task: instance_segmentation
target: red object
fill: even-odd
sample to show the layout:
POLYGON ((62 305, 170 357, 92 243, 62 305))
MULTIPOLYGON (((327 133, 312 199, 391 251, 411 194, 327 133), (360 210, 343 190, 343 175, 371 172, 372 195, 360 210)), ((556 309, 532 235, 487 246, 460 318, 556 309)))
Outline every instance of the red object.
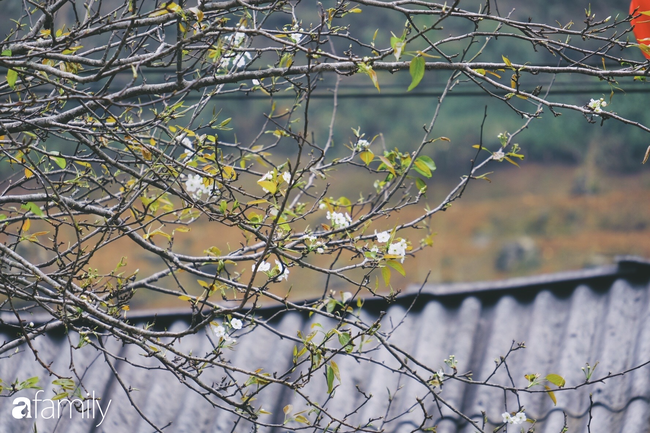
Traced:
MULTIPOLYGON (((630 14, 638 17, 631 20, 631 23, 637 43, 647 45, 645 46, 650 46, 650 16, 639 13, 646 12, 650 12, 650 0, 632 0, 630 6, 630 14)), ((643 50, 642 51, 646 58, 650 59, 650 54, 643 50)))

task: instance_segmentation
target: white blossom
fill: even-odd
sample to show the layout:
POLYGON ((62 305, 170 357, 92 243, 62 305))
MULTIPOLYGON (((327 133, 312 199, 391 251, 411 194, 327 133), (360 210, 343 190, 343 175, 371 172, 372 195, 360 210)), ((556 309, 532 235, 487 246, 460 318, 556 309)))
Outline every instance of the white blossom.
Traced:
POLYGON ((231 325, 233 329, 237 330, 241 329, 243 325, 242 321, 236 318, 232 318, 230 324, 231 325))
POLYGON ((507 412, 502 413, 503 423, 513 424, 517 425, 521 424, 526 421, 526 416, 524 412, 520 412, 515 415, 516 416, 512 416, 507 412))
POLYGON ((234 343, 236 340, 228 335, 225 328, 221 325, 217 325, 212 328, 212 330, 215 336, 219 339, 223 339, 225 342, 230 343, 234 343))
POLYGON ((260 86, 261 85, 260 81, 256 79, 252 79, 252 81, 253 85, 258 86, 260 86))
POLYGON ((182 137, 181 144, 190 151, 193 150, 193 146, 192 139, 191 141, 188 137, 184 137, 183 139, 182 137))
POLYGON ((590 108, 596 113, 600 113, 603 111, 602 107, 607 107, 607 102, 603 99, 605 98, 601 98, 597 100, 594 99, 590 99, 588 106, 590 108))
POLYGON ((284 279, 285 281, 288 280, 289 270, 287 266, 277 260, 274 261, 281 272, 279 276, 277 277, 278 281, 282 281, 284 279))
POLYGON ((391 235, 389 231, 386 231, 378 233, 377 232, 375 229, 375 236, 377 237, 377 241, 381 243, 385 243, 389 241, 391 235))
POLYGON ((346 292, 343 292, 341 296, 342 296, 342 302, 345 303, 353 297, 352 293, 348 291, 344 291, 346 292))
POLYGON ((289 38, 296 44, 299 44, 302 39, 303 39, 304 35, 299 32, 301 32, 305 31, 304 30, 303 28, 298 28, 298 26, 294 26, 292 29, 293 31, 294 32, 289 34, 289 38))
POLYGON ((359 151, 362 151, 367 150, 371 143, 368 141, 364 139, 359 139, 356 145, 356 149, 359 151))
POLYGON ((283 172, 282 177, 283 180, 287 183, 289 183, 291 179, 291 174, 288 172, 283 172))
POLYGON ((319 254, 323 254, 325 251, 323 247, 318 247, 316 250, 317 253, 319 254))
POLYGON ((492 159, 493 159, 500 162, 505 158, 505 154, 502 149, 499 149, 499 150, 493 153, 492 155, 492 159))
POLYGON ((326 217, 327 219, 332 221, 332 225, 337 229, 344 228, 348 227, 352 222, 352 220, 348 213, 342 214, 344 213, 332 212, 328 211, 326 217))
MULTIPOLYGON (((263 261, 259 264, 258 271, 263 272, 268 272, 271 268, 271 264, 267 262, 263 261)), ((255 264, 252 265, 252 269, 254 272, 255 268, 255 264)))
POLYGON ((212 329, 213 331, 213 332, 217 338, 221 338, 226 334, 226 330, 225 329, 222 325, 218 325, 212 329))
POLYGON ((407 247, 407 243, 404 239, 400 239, 400 241, 393 243, 389 246, 388 253, 390 255, 400 256, 401 258, 401 262, 403 263, 405 256, 407 247))
POLYGON ((327 207, 324 203, 320 203, 319 205, 319 209, 322 210, 328 209, 327 208, 327 207))
POLYGON ((212 189, 210 186, 206 186, 204 178, 199 175, 189 175, 185 183, 185 187, 187 191, 191 194, 194 199, 200 199, 201 195, 204 194, 209 195, 212 189))

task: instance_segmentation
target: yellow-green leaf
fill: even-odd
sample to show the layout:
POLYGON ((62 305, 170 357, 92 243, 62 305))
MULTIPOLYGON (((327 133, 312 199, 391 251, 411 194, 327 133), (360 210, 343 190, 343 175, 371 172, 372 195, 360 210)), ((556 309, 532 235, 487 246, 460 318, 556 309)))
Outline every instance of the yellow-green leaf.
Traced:
POLYGON ((385 285, 388 286, 390 285, 391 272, 389 268, 387 267, 382 267, 381 270, 381 272, 385 285))
POLYGON ((509 59, 505 56, 502 55, 502 58, 504 62, 507 66, 512 68, 512 64, 509 59))
POLYGON ((8 69, 7 74, 6 76, 8 85, 13 89, 15 88, 15 84, 18 76, 16 71, 12 69, 8 69))
POLYGON ((547 380, 560 388, 564 387, 565 383, 566 383, 565 379, 561 376, 556 374, 550 374, 546 376, 546 380, 547 380))
POLYGON ((545 385, 545 387, 547 391, 548 396, 550 397, 554 404, 555 405, 557 405, 557 401, 554 393, 551 389, 551 388, 545 385))
POLYGON ((374 154, 373 152, 369 150, 364 150, 366 151, 361 152, 359 156, 367 166, 368 165, 374 160, 374 154))
POLYGON ((269 181, 263 180, 265 181, 258 181, 257 183, 264 189, 274 195, 277 190, 277 186, 275 182, 269 181))
POLYGON ((394 260, 388 260, 387 259, 386 264, 394 269, 399 272, 402 276, 406 276, 405 270, 404 269, 402 265, 398 262, 394 260))
POLYGON ((392 164, 387 158, 383 156, 379 156, 379 158, 382 162, 395 177, 396 175, 394 168, 392 164))
POLYGON ((424 75, 425 69, 425 61, 423 57, 415 57, 410 61, 409 71, 412 78, 412 82, 406 91, 410 91, 418 85, 422 79, 424 75))

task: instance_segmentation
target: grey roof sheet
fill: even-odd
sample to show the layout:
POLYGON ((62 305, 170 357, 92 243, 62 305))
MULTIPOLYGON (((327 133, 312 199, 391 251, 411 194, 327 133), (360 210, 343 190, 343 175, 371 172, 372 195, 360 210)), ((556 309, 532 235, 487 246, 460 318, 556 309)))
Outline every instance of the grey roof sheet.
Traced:
MULTIPOLYGON (((376 319, 383 310, 382 332, 392 331, 391 339, 425 365, 437 369, 444 366, 443 360, 453 353, 458 360, 459 372, 472 371, 475 382, 486 379, 494 369, 494 360, 508 351, 513 341, 525 343, 527 349, 514 352, 508 359, 509 372, 517 387, 526 386, 525 373, 560 373, 571 387, 585 382, 581 366, 599 361, 594 378, 625 370, 650 361, 650 262, 627 257, 616 266, 554 275, 487 283, 410 288, 392 304, 368 299, 361 316, 367 321, 376 319)), ((360 363, 351 358, 337 359, 343 380, 332 399, 325 400, 326 383, 319 373, 302 391, 315 394, 328 410, 357 424, 382 416, 374 425, 387 431, 402 432, 416 430, 422 418, 422 406, 432 418, 426 425, 438 425, 438 432, 477 431, 445 407, 441 417, 431 397, 420 406, 415 398, 425 395, 424 387, 394 371, 401 367, 384 349, 369 353, 374 363, 360 363), (364 401, 364 395, 373 397, 353 414, 349 412, 364 401), (388 389, 394 399, 388 404, 388 389)), ((593 395, 590 432, 650 432, 650 366, 645 367, 571 392, 557 392, 557 407, 544 393, 519 394, 528 417, 538 419, 535 432, 556 433, 561 432, 566 411, 570 432, 587 432, 589 420, 589 393, 593 395)), ((149 419, 169 432, 205 432, 250 431, 252 426, 230 411, 211 407, 204 398, 180 384, 181 379, 159 370, 154 359, 142 357, 136 348, 111 340, 106 345, 125 361, 134 360, 150 365, 151 369, 132 368, 126 361, 116 365, 134 403, 149 419)), ((136 412, 101 355, 89 347, 70 351, 66 335, 53 329, 48 335, 33 342, 42 359, 51 360, 53 370, 65 370, 73 358, 77 373, 84 376, 85 386, 111 404, 102 426, 95 427, 99 419, 63 418, 57 421, 37 419, 38 432, 147 432, 153 430, 136 412)), ((274 332, 261 327, 239 338, 236 349, 226 355, 234 366, 268 371, 285 370, 290 366, 294 341, 278 338, 275 332, 293 336, 299 328, 306 333, 316 321, 327 327, 326 319, 271 308, 262 314, 273 315, 274 332)), ((484 410, 489 421, 488 431, 499 425, 504 407, 504 391, 498 388, 463 384, 452 379, 444 383, 441 397, 476 420, 484 410)), ((45 384, 51 381, 43 367, 35 362, 33 353, 23 347, 16 354, 0 359, 0 379, 40 376, 45 384)), ((293 404, 296 411, 305 408, 302 398, 284 388, 270 386, 259 394, 257 404, 272 413, 261 420, 282 424, 284 405, 293 404)), ((10 418, 12 400, 0 397, 0 432, 31 432, 33 421, 10 418)), ((179 343, 180 348, 198 353, 210 352, 211 342, 203 333, 188 336, 179 343)), ((173 330, 186 329, 189 316, 171 311, 158 314, 158 321, 173 330)), ((224 370, 207 369, 201 380, 218 383, 224 375, 224 370)), ((508 374, 501 368, 490 381, 509 384, 508 374)), ((0 327, 0 341, 11 339, 8 326, 0 327)), ((132 320, 151 321, 151 314, 133 314, 132 320)), ((509 411, 517 407, 512 394, 507 397, 509 411)), ((25 390, 16 395, 33 396, 35 390, 25 390)), ((52 396, 51 386, 42 395, 52 396)))

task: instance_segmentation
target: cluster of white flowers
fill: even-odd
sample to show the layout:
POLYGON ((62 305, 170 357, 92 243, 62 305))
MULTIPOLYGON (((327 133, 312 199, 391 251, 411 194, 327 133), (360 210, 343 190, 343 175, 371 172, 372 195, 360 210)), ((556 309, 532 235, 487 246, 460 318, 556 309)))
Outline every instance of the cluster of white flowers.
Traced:
MULTIPOLYGON (((236 52, 232 51, 222 55, 219 64, 219 68, 228 69, 232 63, 237 69, 244 67, 247 61, 251 59, 251 55, 247 52, 236 52)), ((224 36, 224 43, 227 48, 238 48, 242 46, 246 38, 246 34, 238 31, 231 35, 224 36)), ((242 30, 244 27, 240 27, 242 30)))
POLYGON ((500 162, 505 158, 505 154, 502 149, 499 149, 499 150, 493 153, 492 155, 492 159, 493 159, 500 162))
POLYGON ((515 416, 511 416, 510 413, 505 412, 502 414, 503 422, 504 423, 513 424, 517 425, 521 424, 525 422, 527 418, 524 412, 518 412, 515 416))
POLYGON ((325 241, 320 240, 315 236, 311 235, 307 235, 305 238, 307 246, 312 249, 316 249, 316 252, 322 255, 327 247, 324 242, 325 241))
POLYGON ((229 69, 231 61, 237 70, 238 69, 242 68, 246 65, 247 61, 251 60, 251 55, 247 52, 242 52, 240 53, 231 53, 223 55, 219 62, 219 68, 229 69))
POLYGON ((405 239, 401 239, 397 242, 393 243, 389 246, 388 253, 390 255, 401 256, 401 263, 405 262, 404 261, 405 256, 407 247, 407 243, 405 239))
POLYGON ((439 381, 442 381, 444 377, 444 375, 445 375, 443 370, 441 368, 436 374, 437 376, 439 381))
POLYGON ((277 260, 275 260, 276 265, 280 271, 280 273, 278 277, 277 276, 278 281, 282 281, 283 279, 286 281, 288 280, 289 270, 287 266, 277 260))
MULTIPOLYGON (((268 272, 271 268, 271 264, 267 262, 263 261, 259 264, 258 271, 263 272, 268 272)), ((252 270, 255 271, 255 264, 252 265, 252 270)))
POLYGON ((205 194, 209 195, 212 189, 211 187, 205 185, 204 178, 199 175, 189 175, 185 183, 185 187, 187 191, 191 194, 194 199, 200 199, 201 195, 205 194))
POLYGON ((352 222, 351 218, 347 212, 345 214, 336 212, 332 212, 328 211, 326 217, 327 219, 331 221, 335 229, 339 229, 348 227, 352 222))
POLYGON ((607 107, 607 102, 603 99, 605 98, 601 98, 597 100, 591 99, 588 105, 588 107, 592 109, 595 113, 600 113, 603 111, 603 107, 607 107))
MULTIPOLYGON (((280 281, 284 280, 288 280, 289 270, 287 266, 279 261, 275 259, 276 266, 273 268, 277 267, 280 275, 277 275, 277 280, 280 281)), ((270 262, 262 261, 258 267, 258 271, 267 273, 271 271, 272 268, 270 262)), ((255 271, 255 264, 252 265, 252 270, 255 271)))
POLYGON ((385 243, 388 242, 391 236, 390 232, 388 231, 380 232, 379 234, 375 229, 375 235, 377 239, 377 241, 381 243, 385 243))
MULTIPOLYGON (((219 339, 223 339, 227 343, 232 343, 236 342, 236 339, 232 338, 228 333, 226 329, 223 325, 217 325, 212 328, 212 330, 215 336, 219 339)), ((236 318, 232 318, 230 322, 230 327, 235 330, 242 329, 243 325, 242 321, 236 318)))
POLYGON ((299 28, 297 25, 292 28, 293 33, 289 33, 289 37, 295 44, 299 44, 302 39, 303 39, 304 35, 299 32, 304 32, 304 28, 299 28))
POLYGON ((364 139, 359 139, 357 142, 356 146, 356 150, 361 152, 367 150, 371 143, 368 141, 364 139))

